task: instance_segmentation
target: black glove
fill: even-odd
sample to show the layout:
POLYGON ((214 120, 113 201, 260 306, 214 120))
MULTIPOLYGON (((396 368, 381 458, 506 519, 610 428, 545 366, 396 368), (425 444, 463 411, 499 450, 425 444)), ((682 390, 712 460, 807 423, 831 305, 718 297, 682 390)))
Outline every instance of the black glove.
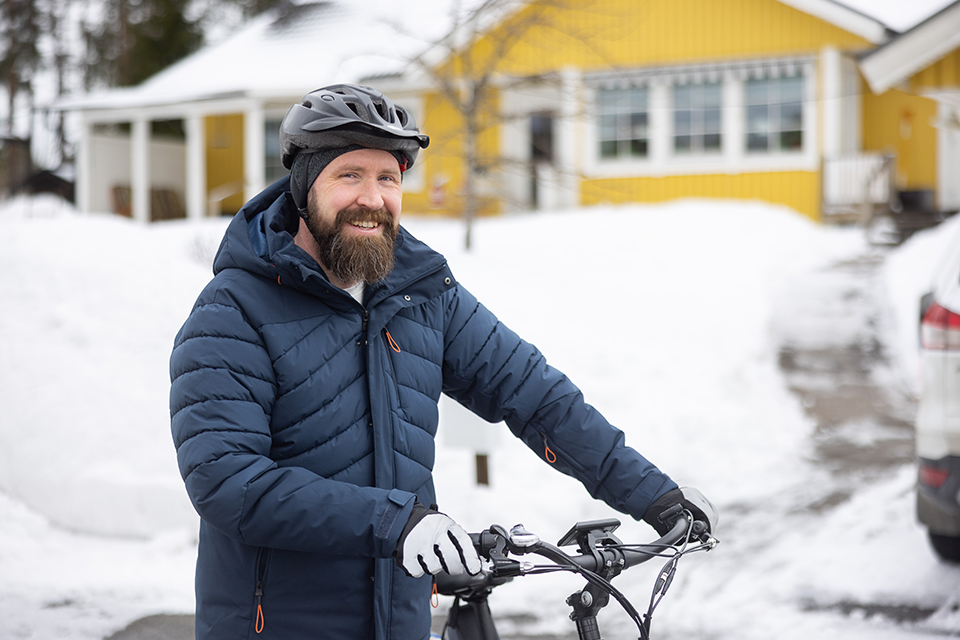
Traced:
POLYGON ((646 510, 642 519, 653 527, 659 535, 663 536, 671 530, 677 518, 681 517, 684 510, 690 511, 695 521, 703 522, 707 527, 705 534, 713 531, 719 519, 716 509, 698 490, 689 488, 672 489, 660 497, 646 510))
POLYGON ((469 536, 459 525, 446 515, 438 512, 433 504, 430 509, 415 501, 412 513, 399 538, 396 549, 393 554, 398 565, 411 577, 419 577, 427 573, 433 575, 443 570, 452 575, 460 575, 465 571, 471 575, 479 573, 481 569, 481 562, 469 536))

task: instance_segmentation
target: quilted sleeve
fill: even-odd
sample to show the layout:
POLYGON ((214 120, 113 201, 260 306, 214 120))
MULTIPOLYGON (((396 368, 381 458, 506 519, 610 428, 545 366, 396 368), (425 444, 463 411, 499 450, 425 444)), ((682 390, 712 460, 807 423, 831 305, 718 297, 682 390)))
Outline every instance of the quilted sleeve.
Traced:
POLYGON ((257 331, 249 325, 238 306, 201 297, 176 339, 170 362, 171 386, 171 426, 179 467, 189 496, 199 515, 209 524, 229 536, 249 545, 374 557, 390 557, 412 508, 414 494, 366 487, 330 480, 299 467, 279 467, 271 458, 270 410, 277 390, 272 363, 257 331))
POLYGON ((624 434, 585 401, 581 392, 564 374, 550 366, 539 350, 505 326, 470 293, 458 285, 446 309, 444 368, 444 392, 489 422, 505 421, 513 433, 559 470, 579 480, 593 497, 602 500, 617 510, 639 519, 656 498, 677 486, 670 478, 625 442, 624 434))

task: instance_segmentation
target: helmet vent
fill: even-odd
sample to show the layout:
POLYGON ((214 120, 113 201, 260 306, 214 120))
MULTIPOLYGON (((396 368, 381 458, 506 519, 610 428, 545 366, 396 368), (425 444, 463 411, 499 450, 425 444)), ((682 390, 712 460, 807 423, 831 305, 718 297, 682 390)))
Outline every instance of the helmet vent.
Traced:
POLYGON ((362 120, 365 121, 369 121, 369 117, 367 111, 364 106, 353 101, 349 100, 344 100, 344 104, 362 120))

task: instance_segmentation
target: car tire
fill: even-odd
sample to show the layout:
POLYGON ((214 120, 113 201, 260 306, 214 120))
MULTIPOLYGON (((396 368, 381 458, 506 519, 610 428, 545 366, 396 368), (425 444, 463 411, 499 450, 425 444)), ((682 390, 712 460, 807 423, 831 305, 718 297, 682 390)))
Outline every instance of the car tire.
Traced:
POLYGON ((960 563, 960 537, 935 534, 931 532, 928 533, 930 543, 938 557, 947 562, 954 563, 960 563))

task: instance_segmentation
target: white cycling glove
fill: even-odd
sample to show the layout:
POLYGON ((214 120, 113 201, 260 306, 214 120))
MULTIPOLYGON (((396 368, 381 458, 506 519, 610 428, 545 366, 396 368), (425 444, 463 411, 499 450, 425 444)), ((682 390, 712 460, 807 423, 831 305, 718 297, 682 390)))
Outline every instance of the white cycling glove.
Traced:
POLYGON ((434 575, 443 570, 452 575, 460 575, 465 571, 471 575, 479 573, 481 569, 481 562, 469 536, 454 520, 434 509, 429 509, 416 502, 413 511, 394 552, 398 565, 410 576, 416 578, 428 573, 434 575))

